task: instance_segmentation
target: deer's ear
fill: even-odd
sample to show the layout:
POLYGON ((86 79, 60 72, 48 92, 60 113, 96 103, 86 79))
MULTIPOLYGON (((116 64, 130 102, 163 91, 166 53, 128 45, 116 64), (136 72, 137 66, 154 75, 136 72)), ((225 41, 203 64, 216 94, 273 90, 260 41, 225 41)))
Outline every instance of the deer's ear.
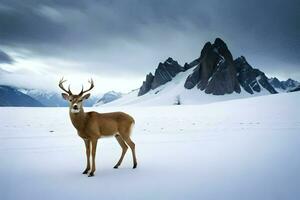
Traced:
POLYGON ((84 99, 88 99, 90 97, 90 93, 86 94, 81 98, 84 99))
POLYGON ((66 100, 70 99, 69 98, 69 95, 65 93, 62 93, 62 97, 66 100))

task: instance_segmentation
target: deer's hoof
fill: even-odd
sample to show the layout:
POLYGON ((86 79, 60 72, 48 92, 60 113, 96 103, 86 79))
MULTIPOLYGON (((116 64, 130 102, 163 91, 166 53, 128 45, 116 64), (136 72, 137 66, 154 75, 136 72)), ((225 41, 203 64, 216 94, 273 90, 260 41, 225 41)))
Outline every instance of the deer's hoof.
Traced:
POLYGON ((87 169, 83 171, 82 174, 87 174, 89 170, 90 169, 87 169))
POLYGON ((137 164, 134 164, 133 169, 137 168, 137 164))
POLYGON ((117 169, 118 169, 118 167, 120 166, 116 165, 112 168, 117 169))
POLYGON ((92 172, 87 176, 89 177, 93 177, 94 175, 94 173, 92 172))

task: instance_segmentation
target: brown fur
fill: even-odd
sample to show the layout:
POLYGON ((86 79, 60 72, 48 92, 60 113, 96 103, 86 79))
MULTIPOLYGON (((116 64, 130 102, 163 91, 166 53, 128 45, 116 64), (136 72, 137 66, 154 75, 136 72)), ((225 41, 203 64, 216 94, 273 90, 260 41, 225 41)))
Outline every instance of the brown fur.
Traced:
POLYGON ((90 94, 83 95, 82 91, 79 95, 74 95, 69 91, 64 90, 61 85, 64 81, 62 79, 59 86, 65 91, 69 94, 64 93, 62 94, 63 98, 69 101, 69 114, 73 125, 77 130, 78 135, 84 140, 86 149, 87 164, 86 168, 83 173, 86 174, 90 171, 89 176, 93 176, 96 169, 95 165, 95 161, 97 142, 99 138, 107 136, 115 136, 122 149, 122 153, 120 158, 114 168, 118 168, 121 164, 125 154, 128 148, 127 145, 131 148, 132 152, 133 160, 133 168, 137 168, 137 164, 135 152, 135 145, 130 138, 131 129, 135 122, 133 118, 129 115, 125 113, 121 112, 101 113, 93 112, 84 112, 82 104, 82 101, 88 98, 90 94), (73 112, 74 106, 77 106, 78 108, 75 113, 73 112), (90 167, 90 156, 92 156, 92 167, 90 167))

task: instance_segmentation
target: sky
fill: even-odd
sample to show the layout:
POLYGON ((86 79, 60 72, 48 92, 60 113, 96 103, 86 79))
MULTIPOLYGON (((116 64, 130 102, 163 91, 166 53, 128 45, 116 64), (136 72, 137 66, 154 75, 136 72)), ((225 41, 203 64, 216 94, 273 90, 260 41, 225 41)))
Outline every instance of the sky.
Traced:
POLYGON ((2 0, 0 4, 0 84, 7 84, 20 87, 44 89, 58 91, 57 82, 63 75, 68 81, 75 92, 80 89, 82 84, 86 85, 89 78, 93 77, 95 84, 95 90, 100 93, 112 90, 126 92, 140 87, 147 73, 153 72, 159 63, 171 57, 181 63, 190 62, 199 56, 202 48, 207 41, 213 41, 217 37, 222 38, 235 58, 244 55, 250 64, 266 73, 270 77, 275 76, 281 79, 293 78, 300 81, 300 1, 294 0, 253 0, 249 1, 235 0, 189 0, 185 1, 167 0, 153 0, 149 1, 137 0, 105 0, 101 1, 89 0, 2 0))

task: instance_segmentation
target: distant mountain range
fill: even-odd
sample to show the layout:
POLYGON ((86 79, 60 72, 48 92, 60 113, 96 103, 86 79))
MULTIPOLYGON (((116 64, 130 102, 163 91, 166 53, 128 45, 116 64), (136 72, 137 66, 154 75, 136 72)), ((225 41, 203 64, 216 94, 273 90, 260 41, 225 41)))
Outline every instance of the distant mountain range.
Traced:
MULTIPOLYGON (((49 92, 49 91, 34 89, 19 89, 20 91, 29 96, 35 99, 40 102, 44 105, 48 107, 64 107, 68 106, 68 102, 63 99, 61 95, 61 93, 49 92)), ((85 101, 84 100, 84 105, 88 107, 93 106, 96 101, 98 100, 98 96, 91 96, 90 98, 85 101)))
POLYGON ((286 92, 292 91, 298 87, 300 86, 300 83, 299 82, 292 79, 290 79, 290 78, 285 81, 280 81, 278 78, 274 77, 275 78, 271 78, 270 77, 269 82, 277 91, 281 91, 286 92))
POLYGON ((16 88, 8 86, 0 86, 0 106, 11 106, 30 107, 43 107, 44 105, 42 103, 35 99, 19 91, 16 88))
MULTIPOLYGON (((64 107, 68 106, 68 102, 61 97, 61 93, 49 92, 49 91, 34 89, 27 89, 8 86, 1 85, 0 88, 0 106, 12 106, 35 107, 64 107)), ((97 103, 100 104, 100 102, 107 103, 116 99, 120 97, 121 93, 114 92, 113 90, 109 92, 102 95, 91 96, 89 99, 84 102, 84 106, 90 107, 97 103)))
POLYGON ((290 91, 299 86, 298 82, 291 79, 284 81, 280 81, 276 78, 269 79, 263 72, 258 69, 254 68, 249 64, 244 56, 234 59, 225 42, 218 37, 213 43, 207 42, 202 49, 199 57, 188 63, 186 63, 182 66, 172 58, 168 58, 165 62, 159 63, 153 74, 149 73, 139 89, 132 92, 115 101, 107 104, 112 106, 125 105, 160 105, 183 104, 198 104, 224 100, 270 94, 275 94, 279 92, 285 92, 290 91))

